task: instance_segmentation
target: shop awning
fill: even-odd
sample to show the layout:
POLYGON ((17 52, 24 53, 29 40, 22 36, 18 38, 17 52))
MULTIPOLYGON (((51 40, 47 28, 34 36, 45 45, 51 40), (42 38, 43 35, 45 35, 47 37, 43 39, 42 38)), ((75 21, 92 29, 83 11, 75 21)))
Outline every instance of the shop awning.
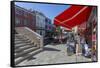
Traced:
POLYGON ((91 6, 83 6, 77 5, 73 5, 67 9, 63 12, 54 18, 54 24, 57 26, 61 26, 71 29, 76 26, 82 24, 82 23, 87 21, 90 15, 92 8, 91 6))

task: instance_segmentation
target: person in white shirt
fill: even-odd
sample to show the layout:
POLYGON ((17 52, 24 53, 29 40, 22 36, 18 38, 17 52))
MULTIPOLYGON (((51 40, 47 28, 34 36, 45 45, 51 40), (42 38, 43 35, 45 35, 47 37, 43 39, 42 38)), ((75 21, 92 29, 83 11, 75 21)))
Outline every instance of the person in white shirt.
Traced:
POLYGON ((85 54, 83 55, 88 56, 89 52, 88 44, 85 43, 84 45, 85 53, 85 54))

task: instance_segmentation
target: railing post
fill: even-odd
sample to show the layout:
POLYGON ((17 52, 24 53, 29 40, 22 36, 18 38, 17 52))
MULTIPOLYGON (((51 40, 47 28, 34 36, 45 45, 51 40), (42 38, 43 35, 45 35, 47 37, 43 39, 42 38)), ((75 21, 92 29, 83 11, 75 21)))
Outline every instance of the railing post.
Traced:
POLYGON ((40 37, 40 47, 43 51, 43 37, 40 37))

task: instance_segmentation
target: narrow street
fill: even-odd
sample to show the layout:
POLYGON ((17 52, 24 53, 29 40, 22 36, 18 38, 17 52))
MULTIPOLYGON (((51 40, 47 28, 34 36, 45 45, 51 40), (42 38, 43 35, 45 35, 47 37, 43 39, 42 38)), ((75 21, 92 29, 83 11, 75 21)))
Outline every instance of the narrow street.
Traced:
POLYGON ((67 46, 64 44, 61 44, 57 45, 46 45, 43 50, 43 51, 35 55, 31 58, 28 59, 24 61, 17 65, 20 65, 18 66, 29 65, 36 65, 49 64, 63 63, 67 63, 78 62, 86 62, 91 61, 91 59, 83 57, 84 56, 77 56, 76 58, 75 54, 71 56, 68 56, 67 53, 67 46))
MULTIPOLYGON (((14 48, 12 51, 14 50, 14 54, 11 56, 15 56, 13 57, 15 66, 19 66, 36 65, 53 64, 68 63, 87 62, 92 61, 97 61, 97 22, 97 7, 95 6, 85 6, 78 5, 80 6, 74 5, 65 5, 61 6, 63 7, 62 9, 60 5, 43 4, 39 5, 38 3, 34 4, 30 3, 22 3, 18 2, 14 5, 15 11, 14 20, 15 26, 13 30, 14 30, 15 38, 13 42, 14 42, 14 48), (27 7, 23 6, 25 5, 29 6, 27 7), (46 11, 48 10, 49 12, 46 11), (46 10, 45 8, 46 6, 46 10), (52 11, 53 9, 53 13, 52 11), (42 6, 44 7, 41 7, 42 6)), ((13 48, 13 45, 12 46, 13 48)))

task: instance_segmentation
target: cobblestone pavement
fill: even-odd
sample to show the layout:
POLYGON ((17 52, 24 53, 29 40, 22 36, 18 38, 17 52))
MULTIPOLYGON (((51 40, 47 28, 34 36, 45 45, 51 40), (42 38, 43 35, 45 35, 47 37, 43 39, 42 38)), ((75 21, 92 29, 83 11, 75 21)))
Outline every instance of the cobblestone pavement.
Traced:
POLYGON ((84 56, 77 56, 76 58, 75 54, 71 56, 68 56, 66 50, 67 52, 67 48, 65 44, 61 44, 57 45, 48 45, 44 47, 44 51, 43 51, 36 55, 31 58, 28 58, 30 59, 23 61, 25 62, 20 63, 19 66, 28 65, 35 65, 48 64, 53 64, 62 63, 66 63, 79 62, 86 62, 91 61, 91 59, 83 57, 84 56))

